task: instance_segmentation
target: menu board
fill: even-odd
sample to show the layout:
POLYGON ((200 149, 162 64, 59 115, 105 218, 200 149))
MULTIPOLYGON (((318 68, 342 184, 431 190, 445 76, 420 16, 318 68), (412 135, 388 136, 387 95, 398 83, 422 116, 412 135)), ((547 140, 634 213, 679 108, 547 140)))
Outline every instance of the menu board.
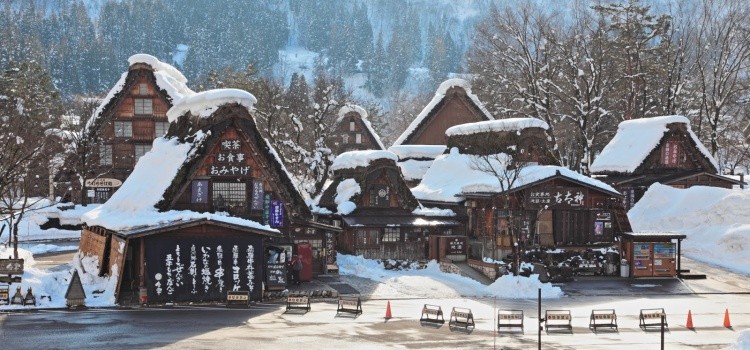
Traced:
POLYGON ((267 283, 269 289, 274 289, 274 287, 285 287, 287 283, 287 271, 286 264, 282 263, 278 264, 273 264, 269 263, 267 267, 267 283))

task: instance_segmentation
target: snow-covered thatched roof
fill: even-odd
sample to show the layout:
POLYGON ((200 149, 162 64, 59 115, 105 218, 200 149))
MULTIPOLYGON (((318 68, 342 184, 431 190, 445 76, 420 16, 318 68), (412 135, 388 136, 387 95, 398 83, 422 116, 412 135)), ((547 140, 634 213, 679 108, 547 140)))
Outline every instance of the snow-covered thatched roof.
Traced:
MULTIPOLYGON (((449 154, 442 155, 435 160, 430 168, 425 174, 420 184, 411 190, 418 200, 437 202, 457 203, 463 200, 460 196, 465 193, 502 193, 502 187, 497 177, 487 172, 477 169, 479 155, 461 154, 457 148, 452 148, 449 154)), ((590 178, 564 167, 554 166, 528 165, 521 168, 517 180, 512 184, 510 191, 519 188, 557 176, 561 176, 572 181, 581 183, 596 189, 613 194, 619 194, 614 188, 600 181, 590 178)), ((499 161, 493 163, 493 168, 502 169, 504 165, 499 161)), ((496 159, 503 159, 502 154, 496 159)))
MULTIPOLYGON (((166 97, 173 105, 176 101, 196 93, 186 86, 187 80, 182 73, 174 67, 166 63, 159 61, 156 57, 145 54, 137 54, 132 56, 127 60, 131 68, 139 64, 145 64, 152 68, 155 81, 157 86, 166 93, 166 97)), ((123 73, 117 82, 110 90, 106 96, 100 103, 85 126, 84 130, 89 130, 100 121, 102 114, 113 106, 115 101, 122 95, 124 88, 135 81, 135 77, 128 78, 130 74, 130 69, 123 73)))
POLYGON ((613 172, 622 173, 631 173, 635 171, 659 144, 668 130, 667 125, 674 123, 681 123, 686 125, 690 137, 703 156, 713 165, 715 169, 719 169, 718 164, 691 129, 689 120, 685 116, 674 115, 649 118, 645 118, 625 121, 620 123, 616 135, 605 147, 592 163, 590 168, 593 173, 613 172))
POLYGON ((370 121, 369 121, 367 112, 360 106, 351 104, 347 104, 340 109, 338 113, 338 117, 336 123, 340 123, 345 116, 350 113, 355 113, 359 115, 368 132, 376 142, 380 149, 385 150, 386 148, 382 142, 379 136, 375 131, 370 121))
POLYGON ((335 158, 331 168, 334 171, 344 169, 353 169, 359 167, 367 167, 373 161, 381 159, 389 159, 395 162, 399 159, 397 156, 391 152, 382 150, 364 150, 360 151, 351 151, 342 153, 335 158))
POLYGON ((246 91, 238 89, 215 89, 193 94, 175 102, 173 106, 167 113, 168 121, 173 122, 186 113, 203 118, 209 118, 221 105, 236 103, 245 107, 250 111, 254 111, 254 105, 257 101, 255 97, 246 91))
POLYGON ((481 112, 485 120, 493 120, 494 118, 479 99, 472 92, 470 83, 465 80, 457 78, 447 80, 440 84, 432 100, 424 108, 394 143, 394 146, 404 144, 411 136, 425 121, 428 117, 432 115, 435 109, 446 96, 446 94, 450 88, 458 87, 464 90, 471 101, 481 112))

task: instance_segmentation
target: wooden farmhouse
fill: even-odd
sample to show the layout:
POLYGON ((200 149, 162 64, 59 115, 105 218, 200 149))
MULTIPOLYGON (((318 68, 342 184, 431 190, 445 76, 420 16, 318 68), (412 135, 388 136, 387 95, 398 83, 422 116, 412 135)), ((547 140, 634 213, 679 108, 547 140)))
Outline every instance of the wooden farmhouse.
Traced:
POLYGON ((418 186, 412 189, 417 199, 425 205, 442 207, 465 213, 467 233, 474 259, 485 257, 499 258, 509 254, 516 243, 521 247, 551 247, 586 248, 601 245, 611 245, 619 234, 630 230, 630 224, 620 203, 620 195, 614 188, 602 182, 550 163, 553 159, 544 147, 545 142, 537 142, 544 134, 547 125, 543 121, 531 118, 515 118, 456 126, 447 130, 449 152, 437 158, 418 186))
POLYGON ((144 155, 121 188, 102 206, 85 214, 80 249, 83 254, 97 256, 103 273, 118 277, 116 296, 121 303, 137 293, 151 302, 226 301, 228 291, 248 292, 250 300, 261 300, 263 282, 268 286, 283 286, 286 281, 284 266, 289 256, 306 248, 305 263, 310 276, 336 254, 333 250, 336 228, 312 222, 312 215, 273 148, 260 134, 252 115, 255 98, 247 92, 234 89, 204 91, 182 99, 166 113, 172 124, 166 136, 155 140, 153 149, 144 155))
POLYGON ((70 199, 79 203, 83 200, 80 186, 81 180, 73 178, 74 171, 72 162, 76 162, 86 172, 86 202, 95 203, 104 203, 125 179, 130 175, 138 159, 150 150, 154 139, 165 134, 169 126, 166 114, 176 100, 194 93, 186 86, 187 80, 177 69, 149 55, 139 54, 130 57, 128 71, 124 73, 95 111, 83 130, 84 136, 90 140, 91 146, 84 155, 69 159, 67 171, 63 172, 59 178, 69 182, 74 189, 70 199))
POLYGON ((343 230, 338 239, 338 250, 347 254, 362 255, 366 258, 379 259, 409 259, 413 260, 426 259, 430 249, 429 244, 431 236, 462 234, 462 224, 454 218, 454 212, 447 210, 433 210, 422 208, 404 181, 396 163, 397 158, 393 153, 386 151, 354 151, 340 154, 333 163, 334 179, 332 183, 324 192, 319 202, 320 215, 339 222, 343 230))
POLYGON ((353 105, 346 105, 340 109, 336 123, 336 132, 332 133, 335 145, 334 154, 338 155, 345 152, 359 150, 384 150, 385 148, 380 138, 374 130, 370 122, 367 117, 367 112, 359 106, 353 105))
POLYGON ((393 144, 393 146, 406 145, 446 145, 445 131, 450 127, 461 124, 490 120, 494 119, 477 97, 472 93, 470 84, 462 79, 449 79, 440 84, 434 97, 393 144))
POLYGON ((591 166, 591 170, 598 178, 614 187, 623 194, 623 203, 626 209, 630 209, 643 195, 650 185, 657 182, 678 188, 688 188, 696 185, 729 188, 743 183, 720 175, 718 164, 691 129, 689 120, 682 116, 663 116, 625 121, 620 124, 616 135, 595 159, 591 166))

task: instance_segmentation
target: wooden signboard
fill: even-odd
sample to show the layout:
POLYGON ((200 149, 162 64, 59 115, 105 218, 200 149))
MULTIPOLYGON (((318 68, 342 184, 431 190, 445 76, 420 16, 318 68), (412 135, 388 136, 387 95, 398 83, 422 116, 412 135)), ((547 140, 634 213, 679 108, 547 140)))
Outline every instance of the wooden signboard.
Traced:
POLYGON ((10 295, 9 291, 9 287, 0 287, 0 305, 5 305, 9 304, 10 301, 9 300, 10 295))
POLYGON ((85 179, 85 187, 108 188, 116 188, 122 186, 122 181, 112 178, 96 178, 92 179, 85 179))
POLYGON ((279 264, 275 264, 269 263, 267 266, 267 289, 270 290, 285 289, 287 282, 287 271, 286 264, 283 263, 279 264))
POLYGON ((22 275, 24 270, 24 259, 0 259, 0 275, 22 275))

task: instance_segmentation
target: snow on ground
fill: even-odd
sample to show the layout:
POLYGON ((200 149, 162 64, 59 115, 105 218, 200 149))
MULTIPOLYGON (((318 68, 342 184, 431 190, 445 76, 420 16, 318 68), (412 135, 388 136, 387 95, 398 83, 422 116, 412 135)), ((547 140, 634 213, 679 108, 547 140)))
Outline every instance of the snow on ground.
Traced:
POLYGON ((682 253, 689 258, 727 268, 745 274, 750 274, 750 211, 750 191, 725 189, 711 187, 697 186, 687 189, 678 189, 656 183, 650 187, 643 197, 628 213, 634 231, 671 231, 684 234, 688 237, 682 242, 682 253))
POLYGON ((38 255, 58 252, 75 251, 79 249, 78 243, 76 241, 75 245, 65 245, 43 244, 19 244, 19 246, 27 250, 34 255, 38 255))
MULTIPOLYGON (((96 257, 87 257, 81 258, 78 253, 74 255, 69 267, 63 270, 51 271, 35 268, 36 263, 31 251, 19 248, 19 258, 24 259, 24 271, 21 284, 12 284, 10 288, 11 298, 19 285, 25 297, 28 288, 31 287, 37 301, 36 306, 7 305, 1 305, 0 309, 56 308, 66 307, 65 295, 74 270, 78 270, 86 296, 85 305, 91 307, 111 306, 115 305, 114 291, 117 280, 116 275, 111 278, 98 276, 99 267, 96 257)), ((7 256, 12 255, 13 251, 12 247, 0 246, 0 256, 7 256)))
MULTIPOLYGON (((480 297, 494 297, 510 299, 532 299, 537 297, 538 288, 542 288, 542 294, 544 298, 559 298, 564 295, 561 289, 549 283, 541 283, 538 279, 538 274, 528 277, 505 275, 488 286, 470 278, 440 271, 439 264, 432 260, 425 269, 397 270, 386 270, 381 261, 365 259, 361 256, 355 256, 339 254, 337 260, 341 275, 355 276, 374 281, 380 284, 373 293, 373 297, 447 298, 480 297)), ((355 280, 348 280, 352 287, 359 290, 355 280)))
POLYGON ((736 343, 729 347, 724 349, 725 350, 750 350, 750 330, 744 330, 739 335, 736 343))
MULTIPOLYGON (((55 205, 46 199, 36 200, 36 202, 28 212, 24 216, 19 225, 19 242, 39 240, 70 239, 76 239, 80 238, 80 230, 49 229, 45 230, 39 228, 51 218, 58 218, 63 225, 81 225, 80 216, 87 211, 97 208, 99 204, 93 204, 86 206, 77 205, 70 209, 60 209, 69 206, 66 204, 59 204, 55 205)), ((0 242, 8 242, 9 238, 7 226, 0 236, 0 242)))

